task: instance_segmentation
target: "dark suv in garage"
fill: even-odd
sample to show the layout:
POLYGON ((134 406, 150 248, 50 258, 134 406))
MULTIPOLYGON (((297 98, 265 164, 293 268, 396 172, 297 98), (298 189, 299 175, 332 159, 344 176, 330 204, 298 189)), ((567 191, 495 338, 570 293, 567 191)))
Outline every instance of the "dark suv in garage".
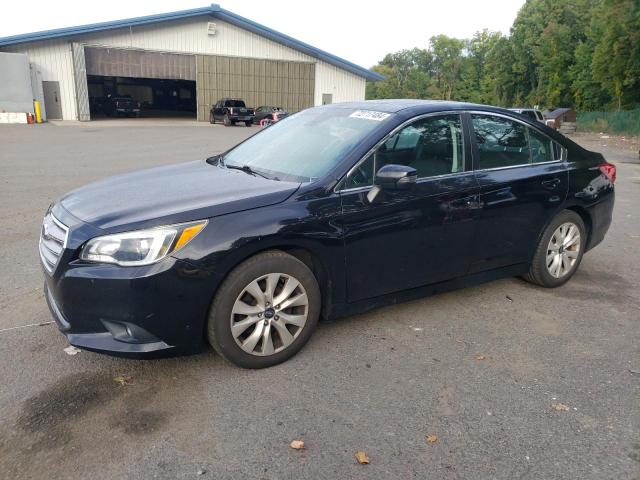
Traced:
POLYGON ((235 125, 236 122, 244 122, 247 126, 251 126, 254 118, 254 114, 253 109, 246 107, 245 102, 241 99, 237 99, 223 98, 216 103, 210 110, 210 123, 213 124, 217 121, 222 121, 225 126, 235 125))

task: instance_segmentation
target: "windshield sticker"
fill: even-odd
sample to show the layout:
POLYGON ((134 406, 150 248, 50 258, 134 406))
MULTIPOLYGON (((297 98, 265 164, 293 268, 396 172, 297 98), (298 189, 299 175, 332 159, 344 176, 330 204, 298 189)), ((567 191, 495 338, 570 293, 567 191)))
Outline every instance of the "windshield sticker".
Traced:
POLYGON ((357 118, 370 120, 377 121, 383 121, 391 115, 388 113, 374 111, 362 110, 357 110, 348 116, 352 118, 357 118))

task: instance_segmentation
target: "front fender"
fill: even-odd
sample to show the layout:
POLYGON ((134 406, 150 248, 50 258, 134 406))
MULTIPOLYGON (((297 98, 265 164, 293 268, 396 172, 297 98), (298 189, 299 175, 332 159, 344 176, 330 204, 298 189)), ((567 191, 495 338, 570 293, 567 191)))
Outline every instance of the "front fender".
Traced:
POLYGON ((174 256, 186 262, 194 268, 191 273, 209 286, 210 302, 224 279, 235 267, 248 258, 260 252, 271 249, 301 249, 311 254, 313 258, 318 260, 331 283, 329 304, 345 301, 345 282, 343 241, 339 213, 340 208, 339 197, 310 200, 294 200, 274 205, 211 218, 205 230, 199 235, 185 248, 177 252, 174 256))

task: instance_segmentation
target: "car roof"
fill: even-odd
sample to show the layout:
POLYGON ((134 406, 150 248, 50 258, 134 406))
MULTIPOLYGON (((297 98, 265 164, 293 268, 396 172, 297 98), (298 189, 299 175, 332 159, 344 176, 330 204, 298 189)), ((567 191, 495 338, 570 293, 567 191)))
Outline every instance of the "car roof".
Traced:
POLYGON ((418 114, 451 110, 479 110, 491 112, 501 112, 514 113, 511 111, 503 108, 486 105, 470 103, 441 100, 394 99, 385 99, 381 100, 371 100, 352 102, 346 102, 327 105, 318 108, 344 108, 370 110, 388 113, 398 113, 406 111, 412 114, 418 114))

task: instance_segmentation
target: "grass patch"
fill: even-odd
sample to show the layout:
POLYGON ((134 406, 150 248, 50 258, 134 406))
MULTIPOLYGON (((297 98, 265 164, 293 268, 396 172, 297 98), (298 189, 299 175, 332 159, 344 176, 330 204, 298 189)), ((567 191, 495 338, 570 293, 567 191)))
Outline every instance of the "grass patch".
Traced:
POLYGON ((606 112, 579 112, 577 115, 577 131, 603 132, 622 134, 629 134, 640 135, 640 109, 633 110, 606 112))

